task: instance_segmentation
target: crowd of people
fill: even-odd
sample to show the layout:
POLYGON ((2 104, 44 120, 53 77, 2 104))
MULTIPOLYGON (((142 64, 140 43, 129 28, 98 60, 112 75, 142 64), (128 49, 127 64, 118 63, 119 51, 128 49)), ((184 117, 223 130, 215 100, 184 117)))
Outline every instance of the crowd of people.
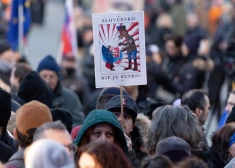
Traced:
MULTIPOLYGON (((95 88, 94 54, 91 15, 92 11, 89 7, 93 1, 80 0, 76 1, 75 14, 77 21, 77 43, 79 58, 64 56, 59 64, 51 54, 43 57, 36 68, 31 66, 17 51, 13 51, 6 39, 6 19, 1 12, 0 27, 0 156, 1 168, 135 168, 233 168, 235 163, 235 90, 234 86, 235 78, 234 60, 235 48, 233 48, 235 35, 235 0, 197 0, 193 1, 187 0, 147 0, 143 1, 145 13, 146 54, 141 57, 146 57, 147 71, 147 85, 139 86, 124 86, 122 91, 124 95, 120 95, 120 88, 114 87, 99 89, 95 88), (218 127, 211 136, 211 142, 206 137, 207 130, 204 126, 209 117, 209 113, 216 114, 219 122, 218 127), (226 79, 229 83, 229 92, 226 103, 221 103, 221 87, 226 79)), ((43 17, 38 22, 43 25, 43 17)), ((37 1, 42 3, 46 5, 45 1, 37 1)), ((7 10, 2 5, 1 9, 7 10)))

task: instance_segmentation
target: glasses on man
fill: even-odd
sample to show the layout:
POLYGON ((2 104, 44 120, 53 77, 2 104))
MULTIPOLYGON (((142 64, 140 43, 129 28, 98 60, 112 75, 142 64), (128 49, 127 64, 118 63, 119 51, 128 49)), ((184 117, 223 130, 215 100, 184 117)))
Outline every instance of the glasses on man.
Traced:
POLYGON ((68 148, 70 152, 75 152, 73 153, 77 152, 77 146, 73 144, 68 144, 70 145, 63 145, 68 148))

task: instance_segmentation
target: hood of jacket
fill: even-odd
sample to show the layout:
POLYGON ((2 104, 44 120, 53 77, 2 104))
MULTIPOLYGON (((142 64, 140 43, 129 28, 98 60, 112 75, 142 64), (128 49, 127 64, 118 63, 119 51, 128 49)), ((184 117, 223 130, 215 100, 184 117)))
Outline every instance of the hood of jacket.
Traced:
POLYGON ((211 72, 214 68, 215 65, 214 64, 213 60, 209 58, 202 56, 197 56, 192 62, 193 67, 200 71, 209 72, 211 72))
POLYGON ((74 143, 78 146, 80 146, 80 142, 81 143, 84 136, 88 130, 90 128, 98 124, 105 123, 109 124, 113 126, 117 135, 115 135, 115 139, 118 138, 118 140, 124 152, 128 153, 127 143, 126 142, 123 130, 122 130, 121 126, 113 113, 105 110, 97 110, 97 109, 90 112, 83 123, 82 127, 81 127, 74 143))
POLYGON ((23 78, 20 84, 19 90, 17 95, 27 103, 33 100, 36 100, 46 105, 50 108, 52 105, 53 98, 53 94, 51 90, 47 84, 43 81, 37 73, 33 71, 23 78))
POLYGON ((136 117, 135 125, 138 129, 140 133, 141 137, 145 139, 147 137, 149 129, 151 125, 151 121, 148 117, 143 114, 138 114, 137 119, 136 117))
POLYGON ((135 122, 135 126, 131 134, 132 143, 135 150, 139 150, 140 147, 144 145, 147 139, 148 133, 151 125, 151 121, 148 117, 141 113, 139 114, 138 114, 135 122))

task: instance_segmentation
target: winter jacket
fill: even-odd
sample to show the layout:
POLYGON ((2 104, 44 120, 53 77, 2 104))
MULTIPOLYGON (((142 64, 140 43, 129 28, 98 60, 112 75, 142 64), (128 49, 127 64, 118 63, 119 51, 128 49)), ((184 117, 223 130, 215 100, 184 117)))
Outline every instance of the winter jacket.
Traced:
POLYGON ((146 141, 147 135, 148 137, 148 132, 150 128, 151 124, 151 120, 149 120, 149 118, 142 114, 138 114, 136 119, 134 128, 131 134, 132 146, 136 153, 138 160, 141 160, 148 155, 147 154, 145 151, 141 150, 141 147, 144 147, 144 145, 146 141))
POLYGON ((50 108, 52 106, 53 94, 50 88, 41 78, 36 72, 32 72, 25 76, 21 81, 18 93, 18 96, 27 103, 33 100, 36 100, 46 105, 50 108))
POLYGON ((81 76, 76 74, 76 72, 73 72, 75 73, 63 77, 62 84, 65 87, 69 89, 75 93, 76 93, 79 98, 80 99, 83 106, 83 108, 85 111, 88 105, 89 107, 90 91, 87 81, 84 77, 81 76))
POLYGON ((155 61, 151 61, 146 63, 147 71, 147 84, 149 91, 149 96, 154 99, 156 100, 156 93, 159 83, 165 83, 167 79, 164 73, 161 73, 161 66, 154 62, 155 61))
POLYGON ((177 57, 179 58, 174 58, 173 60, 169 60, 168 64, 164 65, 166 68, 165 72, 167 77, 168 77, 169 81, 164 83, 164 88, 169 91, 175 94, 181 95, 187 91, 193 89, 198 89, 202 88, 205 78, 206 72, 212 70, 214 65, 212 60, 208 58, 198 56, 189 62, 185 62, 187 61, 183 58, 177 57))
POLYGON ((98 109, 91 111, 86 118, 81 128, 80 129, 75 141, 74 142, 79 148, 80 146, 84 136, 90 128, 98 124, 105 123, 109 124, 114 128, 115 132, 115 139, 117 138, 116 142, 117 141, 118 141, 122 150, 128 155, 129 159, 130 160, 133 167, 138 167, 138 160, 135 156, 135 151, 133 150, 128 152, 127 143, 125 138, 124 133, 121 127, 121 126, 116 118, 116 116, 112 113, 108 111, 104 110, 96 110, 98 109))
POLYGON ((189 54, 192 55, 197 55, 197 52, 200 45, 201 40, 205 38, 206 38, 206 34, 204 30, 200 27, 198 26, 191 29, 188 29, 185 37, 185 42, 189 50, 189 54))
POLYGON ((6 167, 10 167, 21 168, 25 168, 24 157, 24 151, 25 150, 21 149, 17 151, 9 160, 6 164, 6 167))
POLYGON ((11 156, 17 151, 17 145, 15 139, 10 136, 7 131, 5 127, 2 132, 2 135, 0 137, 0 161, 4 163, 8 161, 11 156))
POLYGON ((180 69, 178 74, 172 78, 171 83, 165 86, 166 90, 168 90, 173 93, 181 95, 187 91, 193 89, 200 89, 202 85, 201 81, 202 82, 204 82, 204 79, 199 80, 199 78, 203 78, 204 76, 204 74, 201 75, 200 72, 189 63, 188 63, 184 65, 182 65, 184 66, 180 69), (198 83, 199 82, 201 83, 198 83))
POLYGON ((25 104, 24 99, 23 101, 20 97, 13 93, 11 93, 11 98, 22 106, 25 104))
POLYGON ((128 152, 128 157, 130 161, 133 168, 138 168, 139 166, 139 161, 136 156, 135 150, 132 149, 132 150, 128 152))
POLYGON ((57 86, 54 92, 54 97, 52 107, 55 108, 60 108, 65 110, 71 113, 71 114, 73 118, 73 127, 77 126, 82 124, 84 120, 84 115, 82 106, 80 101, 76 94, 69 90, 69 89, 61 87, 60 81, 59 81, 57 86))
POLYGON ((153 104, 157 102, 153 99, 149 97, 148 98, 150 90, 148 86, 146 85, 139 85, 138 88, 138 93, 139 93, 137 98, 136 101, 137 107, 138 105, 139 113, 141 113, 146 114, 152 104, 153 104))
POLYGON ((91 91, 95 90, 96 86, 95 88, 95 77, 94 62, 94 57, 92 56, 86 56, 82 61, 82 72, 83 76, 87 79, 88 83, 88 85, 91 91))
POLYGON ((199 145, 203 148, 199 149, 193 149, 192 147, 191 152, 192 156, 196 157, 202 160, 206 163, 207 163, 208 167, 210 164, 211 154, 209 149, 206 147, 202 147, 202 145, 199 145))

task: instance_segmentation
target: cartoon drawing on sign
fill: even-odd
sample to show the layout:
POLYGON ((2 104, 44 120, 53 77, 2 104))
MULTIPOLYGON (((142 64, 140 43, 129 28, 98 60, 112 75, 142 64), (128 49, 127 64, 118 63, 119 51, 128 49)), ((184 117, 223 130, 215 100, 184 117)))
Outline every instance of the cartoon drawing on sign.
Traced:
POLYGON ((101 70, 102 74, 107 74, 109 70, 114 72, 112 73, 135 72, 133 71, 140 72, 141 70, 140 63, 139 58, 140 60, 139 53, 139 23, 137 22, 129 22, 131 23, 126 22, 128 23, 114 24, 100 24, 99 27, 99 40, 102 58, 101 61, 102 66, 101 70))
POLYGON ((117 86, 140 85, 146 85, 147 81, 146 72, 145 42, 144 17, 144 12, 142 11, 126 12, 102 13, 92 14, 93 33, 94 41, 94 50, 95 72, 96 86, 97 88, 117 86))
POLYGON ((124 70, 132 69, 132 64, 131 66, 132 62, 131 64, 132 57, 134 60, 134 69, 132 70, 137 71, 138 67, 137 66, 137 49, 135 43, 135 42, 132 36, 128 34, 128 31, 126 30, 126 26, 122 25, 124 26, 117 26, 117 30, 118 30, 120 34, 119 37, 118 35, 119 39, 123 39, 123 37, 125 37, 125 41, 123 42, 121 42, 117 45, 122 46, 126 46, 120 51, 127 51, 128 58, 129 64, 128 62, 128 67, 124 68, 124 70))

